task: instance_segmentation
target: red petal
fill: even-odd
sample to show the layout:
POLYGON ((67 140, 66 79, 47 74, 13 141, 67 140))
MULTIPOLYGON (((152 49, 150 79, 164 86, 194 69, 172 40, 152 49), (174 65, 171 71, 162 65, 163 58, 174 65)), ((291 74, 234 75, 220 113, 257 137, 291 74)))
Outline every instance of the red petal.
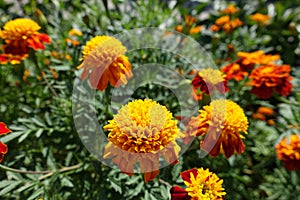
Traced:
POLYGON ((173 186, 170 191, 171 195, 171 200, 188 200, 191 198, 187 195, 189 194, 185 191, 185 189, 178 186, 173 186))
POLYGON ((187 170, 183 172, 180 173, 181 176, 183 180, 188 182, 191 183, 190 178, 191 175, 189 174, 193 173, 194 177, 196 177, 198 173, 198 170, 196 168, 192 168, 194 169, 187 170))
POLYGON ((43 34, 39 34, 39 36, 38 36, 40 41, 46 43, 50 44, 49 43, 51 42, 51 38, 46 34, 42 33, 43 34))
POLYGON ((12 131, 11 130, 7 128, 7 126, 2 122, 0 122, 0 135, 3 135, 8 133, 12 131))

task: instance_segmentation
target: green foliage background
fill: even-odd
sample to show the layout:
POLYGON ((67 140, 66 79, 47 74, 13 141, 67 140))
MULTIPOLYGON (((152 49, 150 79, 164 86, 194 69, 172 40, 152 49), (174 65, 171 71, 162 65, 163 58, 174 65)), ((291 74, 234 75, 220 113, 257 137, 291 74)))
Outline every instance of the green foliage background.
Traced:
MULTIPOLYGON (((47 33, 53 40, 43 51, 33 52, 21 65, 0 65, 0 82, 1 86, 0 109, 0 121, 4 121, 13 132, 0 139, 9 146, 9 151, 1 165, 0 182, 0 199, 52 199, 57 200, 64 199, 136 199, 155 200, 170 199, 169 189, 173 185, 184 185, 179 172, 195 167, 207 167, 225 181, 223 185, 227 194, 225 199, 300 199, 300 174, 296 171, 287 171, 276 157, 275 146, 283 137, 295 133, 299 134, 300 114, 300 88, 299 83, 300 50, 299 45, 300 33, 300 4, 295 1, 275 1, 257 0, 249 2, 245 1, 234 1, 241 10, 238 16, 245 24, 229 35, 223 32, 215 33, 206 29, 200 33, 192 36, 196 40, 209 52, 216 61, 228 58, 227 45, 232 43, 235 49, 231 59, 236 59, 236 51, 246 51, 263 50, 269 53, 280 54, 283 62, 292 66, 293 83, 294 87, 293 92, 288 98, 275 97, 268 101, 260 100, 249 93, 249 88, 242 83, 231 82, 228 97, 244 108, 250 122, 250 126, 245 140, 246 150, 242 155, 236 155, 228 159, 222 156, 215 158, 206 157, 199 160, 199 141, 195 140, 188 150, 180 159, 179 164, 163 168, 159 176, 153 182, 145 183, 141 174, 136 174, 131 177, 121 173, 116 169, 107 168, 85 149, 75 129, 72 112, 72 98, 73 82, 76 77, 76 66, 80 64, 81 48, 85 42, 96 35, 113 35, 136 27, 160 27, 172 29, 179 24, 184 24, 184 15, 200 16, 203 12, 211 15, 196 23, 209 27, 219 16, 218 10, 227 6, 229 2, 217 1, 178 1, 174 2, 162 1, 126 1, 114 0, 110 1, 54 0, 30 1, 24 5, 21 0, 10 3, 0 0, 0 26, 2 27, 8 20, 19 17, 30 17, 42 25, 42 31, 47 33), (253 120, 251 116, 260 105, 266 105, 274 108, 276 125, 270 126, 266 122, 253 120), (265 27, 261 27, 248 20, 249 15, 257 12, 272 14, 271 24, 265 27), (82 31, 83 35, 77 37, 81 44, 75 47, 65 42, 69 32, 73 27, 82 31), (24 81, 22 77, 25 69, 30 69, 32 74, 24 81), (70 55, 72 59, 53 56, 53 52, 62 55, 70 55), (41 72, 46 73, 46 79, 37 80, 36 75, 40 76, 41 72), (55 69, 58 75, 57 80, 52 74, 50 68, 55 69), (39 15, 35 12, 36 8, 40 9, 44 16, 39 15)), ((134 98, 154 98, 162 104, 167 106, 175 116, 178 111, 178 103, 167 89, 150 84, 136 91, 134 98)), ((130 62, 140 64, 153 62, 173 65, 174 69, 186 69, 185 65, 181 66, 176 65, 171 55, 161 55, 157 52, 143 51, 130 54, 130 62)), ((105 104, 98 106, 99 122, 103 125, 112 117, 112 113, 105 113, 105 104)), ((224 66, 226 62, 217 62, 218 67, 224 66)), ((188 78, 188 70, 184 74, 188 78)), ((99 94, 102 99, 104 94, 99 94)))

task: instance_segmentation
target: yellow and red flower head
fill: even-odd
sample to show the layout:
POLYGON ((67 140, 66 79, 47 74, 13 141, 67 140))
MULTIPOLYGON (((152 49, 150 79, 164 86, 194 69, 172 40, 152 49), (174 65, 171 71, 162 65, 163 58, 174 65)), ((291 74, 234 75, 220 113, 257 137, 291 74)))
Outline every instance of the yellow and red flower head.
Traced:
POLYGON ((177 121, 172 119, 172 113, 169 112, 166 107, 161 105, 149 99, 147 100, 135 100, 122 107, 112 120, 110 120, 108 125, 104 126, 104 129, 110 131, 108 136, 109 142, 105 148, 104 155, 104 159, 114 157, 112 161, 119 167, 122 172, 132 175, 134 171, 134 166, 138 161, 142 173, 144 173, 144 178, 146 182, 155 178, 159 172, 159 159, 161 154, 167 162, 174 165, 177 161, 180 148, 175 140, 180 137, 184 136, 177 126, 177 121))
POLYGON ((122 45, 120 41, 113 37, 107 36, 96 36, 87 42, 82 52, 83 54, 82 58, 83 62, 77 68, 83 68, 83 71, 81 75, 81 79, 84 80, 90 75, 89 79, 92 87, 95 89, 98 89, 102 91, 106 88, 109 82, 111 86, 118 87, 123 84, 126 84, 128 79, 132 78, 131 65, 126 56, 124 56, 126 51, 126 47, 122 45))
POLYGON ((231 4, 229 6, 221 11, 222 14, 228 14, 232 15, 239 11, 239 8, 235 7, 235 5, 231 4))
POLYGON ((187 127, 187 131, 190 135, 195 136, 206 136, 201 142, 201 149, 209 153, 213 157, 217 157, 220 153, 224 154, 228 158, 235 153, 239 154, 243 152, 245 148, 245 146, 242 140, 244 137, 241 133, 247 134, 248 124, 248 120, 244 113, 243 109, 237 104, 230 100, 225 100, 221 99, 212 101, 208 106, 204 106, 203 110, 199 110, 200 115, 192 118, 187 127))
POLYGON ((277 158, 283 162, 286 169, 287 168, 289 170, 296 170, 300 171, 300 137, 297 135, 292 135, 288 138, 284 138, 276 147, 277 158))
POLYGON ((3 30, 0 30, 0 36, 5 42, 3 49, 4 53, 0 55, 0 60, 2 64, 9 62, 12 64, 18 64, 22 60, 26 58, 31 47, 34 50, 43 49, 46 47, 42 43, 51 43, 51 38, 46 34, 40 33, 37 31, 41 28, 37 23, 30 19, 23 18, 19 18, 9 21, 4 25, 3 30))
POLYGON ((225 92, 229 91, 227 80, 226 81, 225 77, 220 70, 213 69, 211 68, 206 68, 208 69, 203 69, 198 72, 192 81, 192 83, 194 90, 198 88, 204 93, 207 95, 208 95, 214 91, 215 89, 221 93, 225 93, 225 92))
MULTIPOLYGON (((0 142, 0 163, 2 162, 5 154, 7 153, 8 149, 6 145, 4 143, 0 142)), ((0 136, 3 135, 4 135, 11 132, 11 130, 7 128, 7 126, 2 122, 0 122, 0 136)))
POLYGON ((203 168, 199 168, 199 169, 194 168, 189 170, 188 170, 181 173, 181 176, 187 188, 182 188, 178 186, 173 186, 171 189, 171 200, 219 200, 223 199, 226 194, 223 187, 222 186, 223 180, 219 178, 216 174, 209 171, 208 169, 204 170, 203 168))
POLYGON ((276 65, 262 65, 252 71, 249 77, 251 80, 250 84, 252 87, 251 92, 260 98, 265 99, 266 99, 270 98, 273 94, 275 92, 283 96, 286 96, 290 94, 293 87, 293 86, 290 82, 293 78, 289 75, 290 71, 290 66, 288 65, 284 65, 280 66, 276 65))

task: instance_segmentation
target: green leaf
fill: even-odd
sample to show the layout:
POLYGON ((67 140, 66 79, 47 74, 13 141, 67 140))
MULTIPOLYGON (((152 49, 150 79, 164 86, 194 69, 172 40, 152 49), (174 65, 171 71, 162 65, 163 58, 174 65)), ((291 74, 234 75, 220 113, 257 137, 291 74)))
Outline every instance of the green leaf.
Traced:
POLYGON ((4 195, 15 189, 21 182, 22 181, 16 181, 8 185, 5 185, 7 186, 3 188, 0 192, 0 196, 4 195))

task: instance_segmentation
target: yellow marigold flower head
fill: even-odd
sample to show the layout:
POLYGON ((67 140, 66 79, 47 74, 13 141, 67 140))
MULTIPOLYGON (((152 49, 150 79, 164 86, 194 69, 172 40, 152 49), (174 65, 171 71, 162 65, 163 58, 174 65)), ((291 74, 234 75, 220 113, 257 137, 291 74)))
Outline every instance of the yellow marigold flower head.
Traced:
POLYGON ((219 83, 224 81, 224 79, 225 75, 219 70, 218 70, 211 68, 206 68, 199 71, 199 75, 203 78, 204 81, 212 84, 215 85, 219 83))
POLYGON ((167 109, 167 108, 150 99, 146 99, 144 100, 135 100, 122 107, 114 117, 104 128, 110 132, 108 136, 109 142, 107 146, 105 147, 104 158, 108 158, 112 156, 116 156, 112 161, 124 172, 129 174, 133 173, 133 167, 136 162, 140 163, 141 170, 145 175, 145 181, 152 180, 158 174, 159 164, 159 158, 162 154, 167 162, 172 163, 176 162, 180 149, 175 140, 183 135, 177 126, 177 121, 173 120, 172 114, 167 109))
POLYGON ((228 158, 236 152, 239 154, 243 152, 245 148, 245 146, 241 139, 245 138, 241 133, 247 134, 248 124, 248 120, 244 113, 243 109, 239 105, 234 102, 230 100, 225 100, 221 99, 212 101, 209 105, 200 110, 200 116, 192 118, 188 125, 187 129, 189 133, 194 136, 201 136, 206 134, 206 138, 202 141, 201 146, 203 150, 208 151, 210 155, 214 157, 222 153, 228 158))
POLYGON ((131 65, 126 56, 124 56, 126 51, 126 47, 122 45, 120 41, 113 37, 107 36, 96 36, 87 42, 82 52, 83 55, 81 59, 83 62, 77 68, 84 68, 81 77, 84 81, 88 76, 91 70, 90 78, 90 82, 93 88, 96 88, 102 91, 107 87, 108 81, 113 87, 118 87, 122 84, 126 84, 128 79, 132 77, 131 69, 131 65))
POLYGON ((286 138, 283 139, 276 147, 277 158, 283 162, 285 167, 289 170, 296 170, 300 171, 300 137, 297 135, 291 135, 290 137, 286 138))
POLYGON ((219 200, 223 199, 226 194, 223 187, 222 186, 223 180, 218 177, 215 173, 211 172, 207 169, 205 170, 202 168, 194 168, 180 173, 183 180, 187 188, 183 189, 178 186, 173 186, 171 190, 171 199, 177 200, 181 199, 200 200, 219 200))
POLYGON ((239 9, 234 6, 236 5, 230 4, 228 7, 221 11, 222 14, 231 14, 232 15, 236 13, 239 9))
POLYGON ((217 19, 215 23, 217 26, 220 26, 225 24, 229 22, 230 21, 230 17, 228 15, 224 15, 226 16, 223 16, 217 19))
POLYGON ((3 30, 0 30, 0 38, 4 39, 5 43, 3 46, 4 53, 0 55, 0 62, 3 64, 9 62, 12 64, 18 64, 22 60, 26 58, 29 52, 30 47, 35 50, 46 48, 42 43, 51 43, 51 38, 47 34, 39 33, 38 31, 41 27, 34 21, 30 19, 22 18, 17 19, 11 20, 4 24, 3 30))
POLYGON ((260 13, 256 13, 252 15, 251 14, 250 19, 258 23, 266 25, 268 22, 270 18, 270 17, 269 15, 265 15, 260 13))
POLYGON ((68 35, 73 36, 82 36, 82 32, 80 30, 76 29, 71 29, 68 33, 68 35))
POLYGON ((4 30, 0 32, 0 34, 1 38, 11 40, 16 40, 21 38, 23 39, 27 39, 28 35, 35 34, 41 28, 37 23, 30 19, 22 18, 17 18, 19 19, 12 20, 6 23, 3 28, 4 30))

